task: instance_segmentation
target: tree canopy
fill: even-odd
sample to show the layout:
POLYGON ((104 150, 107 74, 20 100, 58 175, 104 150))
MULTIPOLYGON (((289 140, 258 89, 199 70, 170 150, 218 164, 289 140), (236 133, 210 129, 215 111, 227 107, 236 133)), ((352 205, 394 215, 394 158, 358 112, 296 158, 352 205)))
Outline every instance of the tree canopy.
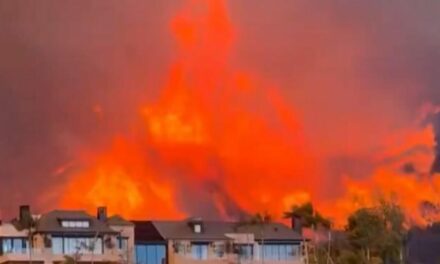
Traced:
POLYGON ((298 217, 302 220, 302 224, 304 227, 315 228, 319 225, 321 225, 326 228, 330 228, 331 224, 330 220, 324 217, 317 211, 316 211, 311 202, 306 202, 306 203, 299 205, 292 206, 291 210, 284 213, 284 218, 287 218, 298 217))
MULTIPOLYGON (((347 224, 344 231, 332 231, 332 241, 314 245, 315 251, 312 263, 328 263, 330 257, 331 263, 338 264, 379 264, 402 263, 402 253, 404 239, 406 234, 405 223, 405 216, 402 209, 395 201, 382 199, 372 206, 368 207, 360 208, 351 214, 347 219, 347 224)), ((319 225, 330 228, 331 222, 317 211, 310 202, 305 204, 294 206, 289 211, 284 213, 284 218, 298 217, 302 219, 302 226, 316 229, 319 225)))
POLYGON ((350 243, 356 251, 358 251, 370 264, 373 257, 378 258, 384 263, 395 263, 400 261, 402 257, 402 250, 404 237, 406 232, 404 227, 405 217, 401 207, 397 204, 391 201, 381 200, 376 206, 368 208, 360 208, 349 216, 346 231, 350 243))

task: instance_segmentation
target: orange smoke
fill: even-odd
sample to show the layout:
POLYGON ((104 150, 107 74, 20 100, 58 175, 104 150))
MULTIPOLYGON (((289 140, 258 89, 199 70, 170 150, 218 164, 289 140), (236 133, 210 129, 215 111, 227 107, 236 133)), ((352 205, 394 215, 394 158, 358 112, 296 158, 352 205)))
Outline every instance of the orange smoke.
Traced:
POLYGON ((96 206, 107 205, 112 212, 120 213, 129 218, 176 218, 191 214, 203 214, 205 204, 217 213, 217 217, 229 218, 240 212, 251 213, 264 210, 278 216, 292 205, 310 200, 316 203, 323 213, 332 217, 336 223, 341 224, 346 215, 360 206, 371 204, 379 191, 386 196, 393 192, 406 207, 411 215, 416 215, 419 201, 436 199, 437 180, 431 182, 430 177, 403 173, 400 168, 407 162, 412 162, 417 169, 427 170, 433 158, 432 148, 434 140, 430 126, 420 132, 416 129, 392 137, 381 143, 383 150, 374 154, 372 161, 376 166, 371 176, 356 180, 350 175, 344 175, 344 193, 340 193, 337 198, 325 199, 321 193, 326 187, 323 180, 327 175, 322 159, 308 145, 308 140, 301 126, 302 122, 295 108, 286 101, 278 88, 270 84, 263 78, 231 66, 230 57, 237 36, 223 0, 188 0, 184 8, 170 22, 171 30, 177 41, 178 56, 171 67, 160 96, 154 103, 139 106, 140 123, 135 125, 141 132, 115 137, 114 142, 106 151, 83 154, 79 159, 83 166, 73 173, 63 192, 61 207, 83 207, 93 211, 96 206), (419 146, 429 151, 411 151, 419 146), (395 160, 391 159, 407 151, 409 152, 395 160))
POLYGON ((321 203, 323 212, 334 217, 336 224, 342 225, 347 215, 360 207, 371 206, 375 204, 381 199, 387 199, 395 201, 403 206, 407 214, 409 222, 413 224, 427 224, 427 219, 424 219, 420 213, 420 203, 423 201, 429 201, 435 204, 439 204, 439 194, 440 182, 438 177, 433 176, 428 173, 433 160, 432 146, 434 141, 433 128, 429 126, 419 131, 410 131, 394 136, 390 138, 384 152, 379 154, 376 158, 378 163, 371 175, 367 178, 359 180, 352 179, 349 175, 345 175, 343 183, 345 188, 345 193, 334 201, 321 203), (405 171, 405 166, 409 166, 419 173, 405 171))

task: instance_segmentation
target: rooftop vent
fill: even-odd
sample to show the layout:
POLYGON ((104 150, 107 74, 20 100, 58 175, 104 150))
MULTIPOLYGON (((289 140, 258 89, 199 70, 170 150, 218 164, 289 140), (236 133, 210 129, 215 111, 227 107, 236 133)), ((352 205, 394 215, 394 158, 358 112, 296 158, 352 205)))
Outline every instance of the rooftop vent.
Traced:
POLYGON ((204 229, 204 226, 202 218, 192 218, 188 220, 188 224, 194 233, 203 233, 204 229))

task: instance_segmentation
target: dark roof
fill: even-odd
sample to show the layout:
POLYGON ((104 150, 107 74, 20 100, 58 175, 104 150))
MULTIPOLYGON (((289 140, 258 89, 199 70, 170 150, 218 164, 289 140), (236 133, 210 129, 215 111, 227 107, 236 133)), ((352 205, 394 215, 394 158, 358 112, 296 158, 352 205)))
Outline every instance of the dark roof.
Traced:
POLYGON ((119 215, 114 215, 110 217, 106 221, 108 225, 119 226, 133 226, 135 225, 131 222, 126 220, 122 217, 119 215))
POLYGON ((220 240, 230 240, 225 234, 229 233, 233 233, 231 223, 225 222, 203 222, 203 232, 199 233, 194 233, 187 220, 182 221, 152 221, 153 224, 161 235, 163 237, 166 239, 186 239, 203 241, 220 240))
POLYGON ((138 242, 154 242, 165 241, 165 240, 158 231, 151 221, 132 221, 135 225, 135 241, 138 242))
POLYGON ((95 218, 84 211, 54 210, 41 216, 37 223, 37 227, 36 231, 43 233, 78 233, 85 234, 108 233, 117 233, 113 230, 104 223, 95 218), (66 228, 61 226, 60 220, 86 220, 90 221, 90 228, 66 228))
POLYGON ((135 237, 136 241, 152 241, 176 239, 199 241, 230 240, 225 234, 244 233, 250 233, 254 234, 256 240, 261 240, 263 235, 265 240, 284 241, 296 241, 302 239, 301 235, 297 233, 285 225, 278 223, 273 223, 262 226, 254 225, 241 225, 236 222, 207 221, 203 221, 203 231, 200 233, 195 233, 189 224, 189 220, 185 220, 181 221, 134 221, 135 225, 135 237))
POLYGON ((257 225, 242 225, 237 228, 237 233, 247 233, 245 232, 253 233, 256 240, 262 240, 263 237, 265 241, 266 240, 303 240, 302 236, 287 226, 283 224, 279 223, 272 223, 261 226, 257 225))

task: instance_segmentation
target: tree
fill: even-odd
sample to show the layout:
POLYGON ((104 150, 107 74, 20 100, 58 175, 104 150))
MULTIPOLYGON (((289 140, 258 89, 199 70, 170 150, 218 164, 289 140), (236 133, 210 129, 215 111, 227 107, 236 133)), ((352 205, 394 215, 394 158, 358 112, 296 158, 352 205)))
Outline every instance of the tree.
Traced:
POLYGON ((349 239, 352 245, 363 253, 363 255, 368 262, 371 260, 371 254, 372 252, 376 253, 380 252, 379 250, 383 233, 385 232, 385 227, 382 219, 376 210, 369 208, 361 208, 351 215, 350 215, 348 219, 348 223, 346 229, 348 233, 349 239))
POLYGON ((66 255, 65 257, 64 255, 64 261, 61 263, 66 264, 76 264, 76 260, 71 256, 66 255))
POLYGON ((29 252, 29 264, 32 264, 33 242, 33 238, 35 234, 36 229, 35 226, 35 221, 32 219, 28 227, 26 228, 28 236, 29 252))
POLYGON ((12 222, 17 229, 18 230, 22 231, 23 230, 26 232, 27 236, 28 244, 29 264, 32 264, 33 258, 32 254, 33 252, 33 240, 36 230, 36 221, 29 211, 29 208, 25 209, 29 206, 25 206, 25 208, 20 208, 20 218, 16 219, 12 222))
POLYGON ((331 221, 328 219, 322 216, 319 212, 315 210, 312 203, 311 202, 307 202, 303 204, 298 206, 299 205, 292 206, 290 211, 285 212, 284 214, 284 218, 288 218, 297 217, 301 218, 302 224, 305 227, 316 229, 318 225, 320 225, 326 228, 330 228, 331 226, 331 221))
POLYGON ((81 246, 82 247, 87 250, 87 251, 91 253, 91 264, 94 264, 94 256, 96 248, 96 245, 98 241, 99 237, 99 232, 96 232, 96 233, 92 240, 91 240, 89 244, 85 243, 82 243, 81 246))
MULTIPOLYGON (((284 218, 290 219, 295 217, 299 218, 303 227, 311 228, 315 233, 315 237, 314 241, 311 241, 311 245, 313 245, 313 263, 331 263, 332 259, 330 255, 331 246, 330 235, 330 230, 328 230, 329 234, 329 240, 327 245, 323 245, 322 243, 319 243, 316 234, 318 227, 323 227, 327 229, 330 229, 331 225, 331 221, 323 216, 316 210, 311 202, 306 202, 306 203, 299 205, 292 206, 290 210, 284 213, 284 218)), ((305 240, 304 243, 308 243, 305 240)), ((308 251, 306 254, 308 255, 308 251)))
POLYGON ((336 263, 341 264, 358 264, 363 262, 361 261, 360 261, 363 257, 364 256, 360 256, 357 251, 351 250, 342 250, 338 257, 336 259, 336 263))
POLYGON ((385 263, 402 263, 403 259, 403 244, 406 232, 404 225, 405 221, 405 217, 403 211, 399 205, 392 201, 387 201, 382 198, 376 206, 368 208, 361 208, 349 216, 346 229, 350 243, 354 249, 359 251, 367 263, 373 263, 373 255, 376 260, 374 263, 380 262, 385 263))
POLYGON ((383 217, 385 227, 386 231, 383 235, 383 239, 382 258, 384 263, 397 262, 403 262, 403 245, 405 237, 407 232, 404 225, 405 221, 405 217, 404 213, 402 209, 399 205, 392 201, 381 200, 379 206, 380 213, 383 217))

